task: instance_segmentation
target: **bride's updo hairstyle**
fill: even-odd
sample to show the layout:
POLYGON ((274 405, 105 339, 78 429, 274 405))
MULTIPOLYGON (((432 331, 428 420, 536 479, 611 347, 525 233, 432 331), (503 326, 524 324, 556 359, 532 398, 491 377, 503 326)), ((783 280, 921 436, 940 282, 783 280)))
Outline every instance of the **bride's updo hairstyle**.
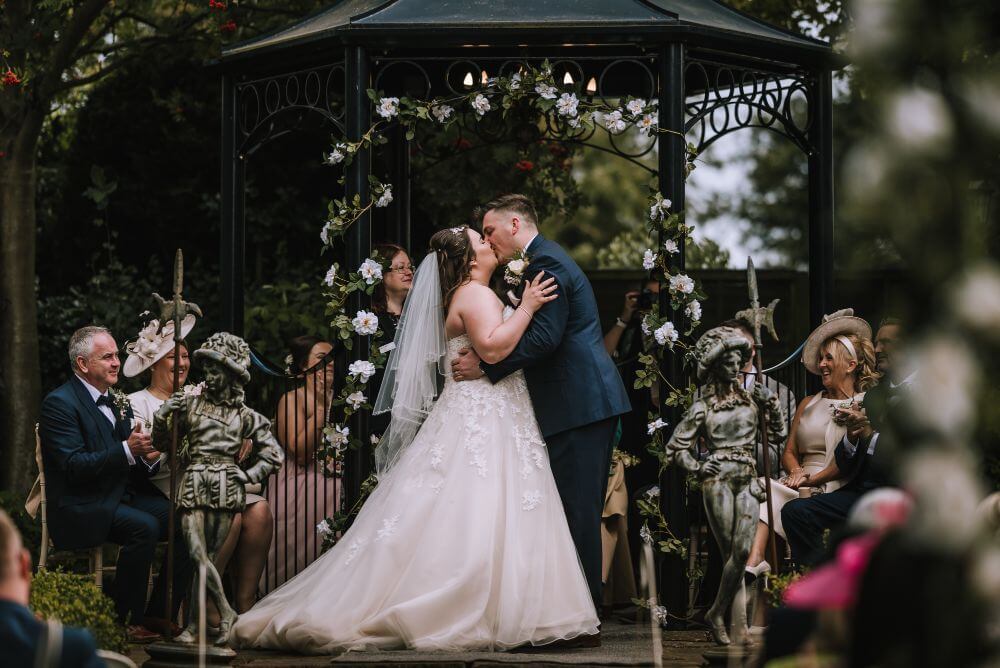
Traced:
POLYGON ((460 286, 471 281, 471 270, 472 262, 475 258, 475 251, 470 243, 467 231, 468 227, 463 225, 438 231, 431 238, 429 243, 431 251, 436 254, 444 307, 447 308, 454 293, 460 286))

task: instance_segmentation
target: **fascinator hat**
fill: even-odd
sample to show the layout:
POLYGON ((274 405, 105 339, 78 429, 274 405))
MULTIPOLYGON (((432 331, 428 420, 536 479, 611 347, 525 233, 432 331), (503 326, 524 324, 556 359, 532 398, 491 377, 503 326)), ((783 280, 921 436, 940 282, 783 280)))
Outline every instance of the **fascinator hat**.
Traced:
MULTIPOLYGON (((175 342, 173 321, 168 322, 160 333, 156 333, 159 323, 158 319, 152 319, 139 331, 137 339, 126 344, 125 348, 128 356, 122 368, 125 377, 134 377, 149 368, 173 350, 175 342)), ((186 338, 195 324, 197 318, 192 314, 188 314, 181 322, 181 341, 186 338)))
POLYGON ((803 349, 802 361, 808 371, 815 375, 820 375, 818 364, 821 347, 827 339, 835 338, 847 349, 853 359, 858 360, 858 353, 846 335, 854 334, 861 338, 870 340, 872 335, 871 326, 863 319, 855 316, 852 308, 846 308, 824 316, 821 324, 813 330, 807 339, 803 349))

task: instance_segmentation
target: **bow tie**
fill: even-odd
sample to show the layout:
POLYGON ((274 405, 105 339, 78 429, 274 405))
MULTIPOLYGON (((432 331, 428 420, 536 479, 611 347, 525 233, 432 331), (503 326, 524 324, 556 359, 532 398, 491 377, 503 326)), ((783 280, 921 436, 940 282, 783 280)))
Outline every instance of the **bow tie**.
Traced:
POLYGON ((115 405, 109 395, 105 394, 98 397, 96 403, 99 407, 103 405, 113 409, 115 405))

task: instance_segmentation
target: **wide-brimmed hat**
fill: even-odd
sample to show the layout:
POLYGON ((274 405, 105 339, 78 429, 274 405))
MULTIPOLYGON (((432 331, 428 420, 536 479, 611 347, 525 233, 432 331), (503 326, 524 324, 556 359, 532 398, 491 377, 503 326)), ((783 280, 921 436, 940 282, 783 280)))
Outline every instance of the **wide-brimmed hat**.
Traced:
MULTIPOLYGON (((170 352, 174 347, 174 324, 172 320, 165 324, 162 332, 156 333, 159 326, 158 319, 153 319, 139 332, 136 340, 125 345, 128 356, 122 368, 125 377, 134 377, 146 370, 170 352)), ((195 324, 197 318, 192 314, 187 314, 181 322, 181 340, 185 339, 195 324)))
POLYGON ((813 330, 807 339, 802 352, 802 361, 808 371, 815 375, 820 375, 818 360, 821 347, 826 340, 838 335, 854 334, 863 339, 870 340, 872 335, 871 326, 863 319, 855 316, 852 308, 846 308, 824 316, 821 324, 813 330))
POLYGON ((737 349, 741 351, 742 362, 746 363, 751 354, 751 344, 741 331, 733 327, 720 326, 709 330, 700 337, 695 346, 694 354, 697 361, 697 377, 699 381, 704 381, 715 362, 728 350, 737 349))
POLYGON ((199 349, 194 352, 194 357, 203 357, 219 363, 236 376, 245 384, 251 379, 249 369, 251 364, 250 349, 248 345, 241 337, 225 332, 218 332, 211 335, 199 349))

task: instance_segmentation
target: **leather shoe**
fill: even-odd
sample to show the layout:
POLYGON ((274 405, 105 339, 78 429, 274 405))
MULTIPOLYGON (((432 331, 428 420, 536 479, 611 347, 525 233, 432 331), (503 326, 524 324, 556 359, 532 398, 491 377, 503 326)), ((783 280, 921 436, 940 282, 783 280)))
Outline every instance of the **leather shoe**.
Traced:
POLYGON ((182 628, 178 625, 163 618, 155 617, 144 617, 142 621, 142 626, 151 631, 166 636, 170 631, 170 637, 175 637, 181 632, 182 628))
POLYGON ((148 643, 161 640, 163 635, 154 632, 141 625, 130 625, 126 627, 126 640, 130 643, 148 643))

